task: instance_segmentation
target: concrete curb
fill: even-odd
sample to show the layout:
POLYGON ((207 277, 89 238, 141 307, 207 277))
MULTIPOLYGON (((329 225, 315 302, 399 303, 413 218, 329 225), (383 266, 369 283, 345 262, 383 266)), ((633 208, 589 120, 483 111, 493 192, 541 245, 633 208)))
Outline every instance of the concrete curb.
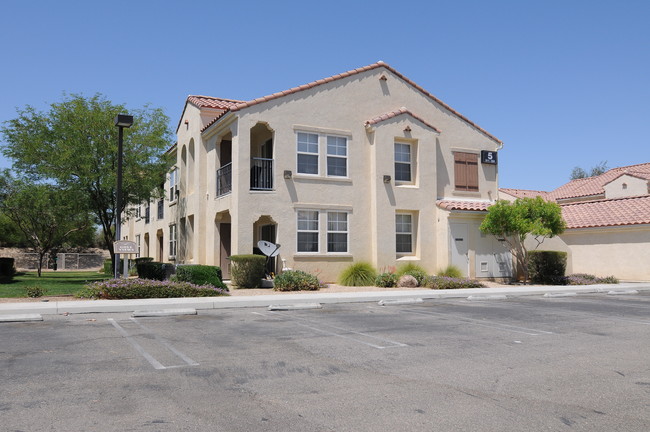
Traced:
POLYGON ((40 303, 0 303, 0 315, 36 314, 45 315, 94 313, 117 313, 141 311, 160 311, 166 309, 190 309, 203 310, 233 308, 260 308, 278 304, 287 305, 320 303, 327 304, 373 302, 419 298, 426 300, 457 298, 496 296, 518 297, 549 294, 549 297, 568 292, 577 294, 604 293, 612 291, 650 291, 650 283, 625 283, 616 285, 560 286, 508 286, 492 288, 481 288, 438 290, 427 289, 403 291, 390 290, 366 292, 320 293, 226 297, 178 298, 126 300, 101 300, 67 301, 40 303))

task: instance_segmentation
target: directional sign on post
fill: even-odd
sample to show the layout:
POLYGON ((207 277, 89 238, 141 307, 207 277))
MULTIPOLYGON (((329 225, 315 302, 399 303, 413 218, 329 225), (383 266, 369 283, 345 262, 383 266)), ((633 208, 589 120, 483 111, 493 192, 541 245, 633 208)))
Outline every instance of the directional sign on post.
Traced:
POLYGON ((136 243, 132 241, 118 241, 114 243, 114 252, 117 254, 138 254, 138 248, 136 243))

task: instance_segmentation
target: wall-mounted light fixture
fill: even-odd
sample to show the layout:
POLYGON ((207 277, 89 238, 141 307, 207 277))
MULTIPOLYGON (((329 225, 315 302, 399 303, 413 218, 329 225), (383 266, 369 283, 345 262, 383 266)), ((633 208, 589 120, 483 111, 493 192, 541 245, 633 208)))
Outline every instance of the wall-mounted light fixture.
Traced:
POLYGON ((284 170, 283 175, 285 180, 286 178, 287 180, 292 178, 292 171, 290 170, 284 170))
POLYGON ((406 132, 410 132, 413 130, 410 128, 411 127, 407 125, 404 129, 403 131, 406 132))
POLYGON ((387 184, 391 182, 391 176, 389 175, 383 175, 383 181, 386 185, 387 184))

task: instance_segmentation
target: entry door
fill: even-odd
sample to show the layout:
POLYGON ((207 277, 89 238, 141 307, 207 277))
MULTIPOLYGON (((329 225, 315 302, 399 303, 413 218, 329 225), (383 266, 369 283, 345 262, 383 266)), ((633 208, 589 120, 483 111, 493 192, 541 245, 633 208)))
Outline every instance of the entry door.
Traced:
POLYGON ((468 238, 468 224, 452 223, 450 226, 450 230, 451 236, 450 241, 451 263, 460 269, 462 273, 466 278, 469 274, 468 238))
POLYGON ((220 248, 220 267, 222 271, 222 275, 223 279, 230 279, 230 260, 226 259, 231 255, 231 223, 220 223, 219 226, 220 248))

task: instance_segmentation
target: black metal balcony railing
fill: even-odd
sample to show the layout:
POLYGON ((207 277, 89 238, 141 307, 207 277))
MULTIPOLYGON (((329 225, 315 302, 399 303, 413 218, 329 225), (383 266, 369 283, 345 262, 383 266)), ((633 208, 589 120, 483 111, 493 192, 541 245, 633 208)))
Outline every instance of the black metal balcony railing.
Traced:
POLYGON ((228 163, 217 170, 216 177, 216 193, 217 197, 230 193, 232 190, 232 163, 228 163))
POLYGON ((273 190, 273 159, 265 158, 251 158, 251 184, 250 186, 251 190, 273 190))

